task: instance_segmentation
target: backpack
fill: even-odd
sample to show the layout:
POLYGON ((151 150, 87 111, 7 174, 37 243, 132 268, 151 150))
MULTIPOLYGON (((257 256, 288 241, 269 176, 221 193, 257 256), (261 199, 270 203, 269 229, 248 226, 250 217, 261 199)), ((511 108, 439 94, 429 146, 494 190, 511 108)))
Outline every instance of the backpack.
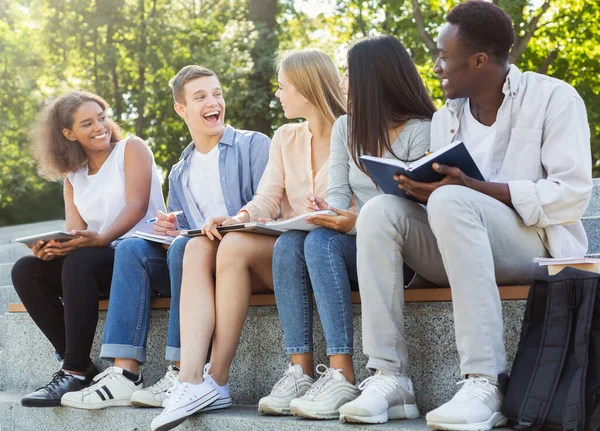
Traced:
POLYGON ((541 276, 534 281, 529 293, 517 354, 513 365, 502 408, 503 412, 516 430, 549 430, 600 431, 600 275, 567 267, 554 276, 541 276))

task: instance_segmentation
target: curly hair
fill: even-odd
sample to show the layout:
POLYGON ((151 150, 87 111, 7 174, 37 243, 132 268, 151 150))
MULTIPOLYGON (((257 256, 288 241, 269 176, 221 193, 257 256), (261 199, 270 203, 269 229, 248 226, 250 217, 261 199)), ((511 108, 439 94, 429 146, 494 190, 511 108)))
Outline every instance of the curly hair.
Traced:
POLYGON ((511 18, 506 12, 494 4, 481 0, 469 0, 454 7, 446 16, 446 21, 459 27, 459 32, 462 46, 472 53, 477 52, 484 52, 494 55, 499 63, 507 61, 510 49, 516 39, 511 18))
MULTIPOLYGON (((66 138, 63 133, 63 129, 71 129, 74 122, 74 113, 84 102, 96 102, 105 112, 110 107, 105 100, 95 94, 83 91, 72 91, 53 102, 43 110, 39 118, 37 126, 32 135, 32 142, 35 156, 40 176, 51 181, 61 180, 69 173, 75 171, 87 163, 88 159, 81 145, 66 138)), ((111 130, 111 143, 117 142, 122 139, 122 132, 119 126, 113 121, 107 118, 107 123, 111 130)))

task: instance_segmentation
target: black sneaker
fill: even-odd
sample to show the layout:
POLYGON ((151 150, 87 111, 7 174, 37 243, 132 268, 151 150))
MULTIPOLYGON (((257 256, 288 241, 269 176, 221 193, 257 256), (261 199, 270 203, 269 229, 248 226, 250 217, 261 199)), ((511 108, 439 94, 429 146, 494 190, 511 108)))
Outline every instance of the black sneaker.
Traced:
POLYGON ((65 373, 62 369, 54 374, 52 380, 45 386, 38 389, 34 392, 23 397, 21 401, 22 405, 26 407, 49 407, 60 406, 62 397, 66 392, 78 391, 88 386, 91 381, 99 372, 91 361, 86 372, 86 379, 82 380, 78 379, 72 375, 65 373))

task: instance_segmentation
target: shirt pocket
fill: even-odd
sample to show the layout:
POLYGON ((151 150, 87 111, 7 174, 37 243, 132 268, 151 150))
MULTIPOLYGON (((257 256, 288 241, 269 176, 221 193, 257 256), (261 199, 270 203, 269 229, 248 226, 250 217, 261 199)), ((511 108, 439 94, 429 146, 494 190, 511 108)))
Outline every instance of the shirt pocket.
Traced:
POLYGON ((536 129, 516 128, 511 131, 509 144, 503 165, 502 174, 503 179, 508 180, 531 180, 535 181, 543 178, 544 172, 543 166, 541 160, 542 130, 536 129))

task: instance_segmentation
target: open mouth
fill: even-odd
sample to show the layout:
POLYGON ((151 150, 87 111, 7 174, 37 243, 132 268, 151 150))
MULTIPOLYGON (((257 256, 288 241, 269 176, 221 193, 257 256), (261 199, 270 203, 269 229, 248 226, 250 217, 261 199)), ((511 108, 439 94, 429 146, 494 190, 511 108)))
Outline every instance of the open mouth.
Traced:
POLYGON ((212 124, 217 124, 219 120, 220 116, 220 112, 215 110, 216 111, 212 111, 205 114, 203 116, 205 120, 212 124))
POLYGON ((107 134, 107 132, 104 132, 104 133, 97 135, 93 137, 92 138, 92 139, 96 139, 101 140, 105 138, 106 138, 107 134))

